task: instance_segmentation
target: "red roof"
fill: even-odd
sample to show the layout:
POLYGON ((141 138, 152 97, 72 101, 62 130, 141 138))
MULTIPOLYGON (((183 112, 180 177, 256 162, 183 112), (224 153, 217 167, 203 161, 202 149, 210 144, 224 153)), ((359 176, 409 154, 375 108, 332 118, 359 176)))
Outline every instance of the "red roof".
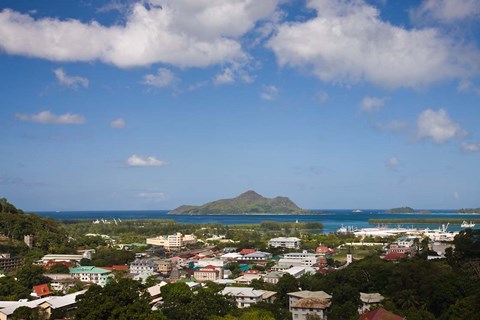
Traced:
POLYGON ((253 253, 257 251, 256 249, 242 249, 240 252, 241 255, 245 255, 253 253))
POLYGON ((406 256, 404 253, 394 252, 390 253, 386 254, 383 259, 387 261, 396 261, 400 259, 405 258, 406 256))
POLYGON ((260 274, 260 271, 259 270, 255 270, 251 269, 252 270, 248 270, 244 272, 241 273, 243 274, 260 274))
POLYGON ((74 265, 70 262, 64 261, 49 261, 44 265, 46 269, 50 269, 53 265, 64 265, 68 267, 68 268, 72 268, 73 266, 74 265))
POLYGON ((388 311, 383 308, 379 308, 377 309, 363 314, 357 319, 360 320, 404 320, 404 318, 398 315, 392 313, 388 311))
POLYGON ((107 270, 114 271, 112 270, 124 271, 128 271, 129 269, 129 267, 125 265, 114 265, 110 267, 99 267, 106 270, 107 270))
POLYGON ((320 246, 316 248, 316 253, 326 253, 328 251, 328 247, 324 246, 320 246))
POLYGON ((42 297, 53 294, 53 293, 48 286, 48 284, 42 284, 33 287, 33 290, 38 297, 42 297))

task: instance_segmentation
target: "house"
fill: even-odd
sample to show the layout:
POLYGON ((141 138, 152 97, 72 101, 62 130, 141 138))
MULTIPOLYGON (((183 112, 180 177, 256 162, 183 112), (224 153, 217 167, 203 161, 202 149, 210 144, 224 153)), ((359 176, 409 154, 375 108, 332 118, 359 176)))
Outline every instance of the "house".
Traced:
POLYGON ((364 293, 360 292, 360 300, 361 300, 363 304, 362 305, 358 310, 359 314, 362 314, 369 311, 379 307, 380 303, 384 300, 384 298, 381 294, 377 293, 364 293))
POLYGON ((50 279, 50 288, 54 291, 61 292, 65 294, 69 289, 74 287, 77 280, 73 279, 71 275, 69 274, 43 274, 46 278, 50 279))
POLYGON ((160 275, 156 272, 152 271, 148 270, 150 271, 144 271, 133 276, 133 280, 141 282, 143 284, 145 284, 147 279, 152 276, 158 277, 156 276, 160 275))
POLYGON ((326 313, 326 309, 331 306, 331 300, 332 296, 329 295, 323 291, 310 291, 307 290, 289 293, 288 292, 289 300, 289 310, 292 314, 292 320, 306 320, 308 315, 315 315, 322 319, 327 319, 326 313))
POLYGON ((404 253, 400 253, 392 252, 393 253, 389 253, 382 258, 386 261, 397 261, 401 259, 406 258, 406 255, 404 253))
POLYGON ((249 284, 253 281, 251 280, 259 280, 263 277, 260 274, 256 273, 245 273, 241 275, 241 276, 234 279, 235 283, 240 284, 249 284))
POLYGON ((262 276, 264 282, 272 284, 277 284, 280 278, 285 274, 284 272, 272 271, 273 272, 266 273, 266 274, 262 276))
POLYGON ((402 317, 388 311, 382 308, 378 308, 378 309, 363 314, 357 319, 360 320, 404 320, 406 319, 402 317))
POLYGON ((310 267, 291 267, 291 268, 283 270, 284 273, 287 273, 295 277, 295 278, 299 278, 304 274, 308 273, 315 274, 316 272, 316 270, 314 268, 310 267))
POLYGON ((84 291, 79 291, 74 293, 63 296, 59 296, 51 297, 47 300, 38 305, 42 309, 43 309, 46 314, 48 318, 46 319, 50 319, 53 313, 53 312, 57 312, 61 310, 66 311, 72 310, 76 308, 76 300, 77 296, 82 294, 86 292, 86 290, 82 290, 84 291))
POLYGON ((223 291, 221 291, 221 295, 228 295, 233 297, 237 303, 238 308, 246 308, 261 301, 272 303, 275 299, 276 292, 263 290, 256 290, 250 287, 225 287, 223 291))
POLYGON ((279 248, 295 249, 299 249, 300 247, 301 239, 294 237, 279 237, 277 238, 273 238, 268 241, 268 246, 275 248, 279 248))
POLYGON ((82 266, 70 269, 70 273, 74 279, 77 279, 83 282, 92 283, 97 284, 103 287, 109 282, 112 275, 111 271, 96 267, 92 266, 82 266))
POLYGON ((334 253, 334 249, 330 248, 329 248, 326 246, 321 245, 317 247, 315 251, 316 253, 322 256, 330 255, 334 253))
POLYGON ((252 249, 244 248, 246 249, 242 249, 239 253, 242 255, 245 255, 253 253, 257 251, 256 249, 252 249))
POLYGON ((173 268, 174 264, 172 261, 165 259, 154 259, 154 260, 157 265, 157 272, 163 275, 169 275, 173 268))
POLYGON ((153 259, 135 259, 130 265, 130 273, 134 274, 138 274, 146 272, 156 272, 158 267, 158 266, 153 259))
POLYGON ((53 294, 48 285, 49 284, 39 284, 41 285, 33 286, 33 291, 31 294, 31 296, 39 298, 42 298, 53 294))
POLYGON ((223 269, 219 267, 209 265, 194 271, 194 277, 198 282, 209 281, 214 281, 218 279, 222 279, 223 277, 223 269))
MULTIPOLYGON (((81 255, 65 254, 48 254, 44 256, 43 256, 41 260, 41 261, 45 267, 50 262, 80 262, 81 259, 86 258, 88 258, 86 254, 81 255)), ((91 259, 91 254, 90 257, 91 259)))

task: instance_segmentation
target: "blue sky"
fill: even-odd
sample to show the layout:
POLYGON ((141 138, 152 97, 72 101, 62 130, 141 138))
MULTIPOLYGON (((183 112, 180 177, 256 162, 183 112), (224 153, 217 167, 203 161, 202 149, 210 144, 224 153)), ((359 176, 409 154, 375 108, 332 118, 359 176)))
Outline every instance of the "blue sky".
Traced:
POLYGON ((386 208, 407 205, 417 208, 480 207, 480 6, 477 0, 366 1, 228 0, 60 1, 36 1, 8 0, 0 2, 0 130, 2 150, 0 160, 0 195, 25 210, 86 210, 171 209, 183 204, 200 204, 220 198, 229 198, 251 189, 267 197, 288 196, 303 208, 386 208))

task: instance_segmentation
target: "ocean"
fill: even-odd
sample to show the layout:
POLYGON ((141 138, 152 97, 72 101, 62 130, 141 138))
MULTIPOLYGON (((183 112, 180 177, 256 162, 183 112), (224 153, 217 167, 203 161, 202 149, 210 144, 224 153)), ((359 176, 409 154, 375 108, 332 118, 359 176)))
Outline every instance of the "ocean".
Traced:
MULTIPOLYGON (((167 215, 168 210, 158 210, 138 211, 134 210, 124 211, 115 210, 109 211, 67 211, 57 212, 53 211, 43 212, 36 212, 43 217, 48 216, 58 220, 93 220, 100 219, 113 220, 113 218, 122 220, 131 219, 168 219, 183 223, 203 224, 212 223, 217 223, 226 225, 235 224, 258 224, 264 221, 289 222, 320 222, 324 225, 323 233, 329 233, 334 232, 343 225, 345 227, 350 226, 358 228, 372 227, 376 226, 368 223, 368 219, 389 219, 412 218, 423 218, 462 219, 468 221, 480 216, 468 214, 458 214, 451 210, 428 210, 432 213, 426 214, 396 214, 384 213, 385 209, 366 209, 359 213, 355 213, 351 210, 312 210, 316 214, 301 215, 281 214, 259 214, 237 215, 167 215)), ((401 227, 426 228, 438 228, 440 224, 402 224, 401 227)), ((450 225, 448 230, 455 231, 463 229, 458 225, 450 225)), ((475 228, 479 228, 480 224, 476 224, 475 228)), ((387 225, 391 227, 397 225, 387 225)))

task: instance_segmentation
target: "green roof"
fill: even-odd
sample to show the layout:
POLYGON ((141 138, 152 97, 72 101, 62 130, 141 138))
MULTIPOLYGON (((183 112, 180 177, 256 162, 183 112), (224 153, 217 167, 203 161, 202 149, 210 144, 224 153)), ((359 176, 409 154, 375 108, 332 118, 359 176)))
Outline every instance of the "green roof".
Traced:
POLYGON ((77 267, 70 269, 70 273, 80 273, 99 274, 103 274, 110 273, 110 271, 105 269, 100 268, 93 266, 79 266, 81 267, 77 267))

